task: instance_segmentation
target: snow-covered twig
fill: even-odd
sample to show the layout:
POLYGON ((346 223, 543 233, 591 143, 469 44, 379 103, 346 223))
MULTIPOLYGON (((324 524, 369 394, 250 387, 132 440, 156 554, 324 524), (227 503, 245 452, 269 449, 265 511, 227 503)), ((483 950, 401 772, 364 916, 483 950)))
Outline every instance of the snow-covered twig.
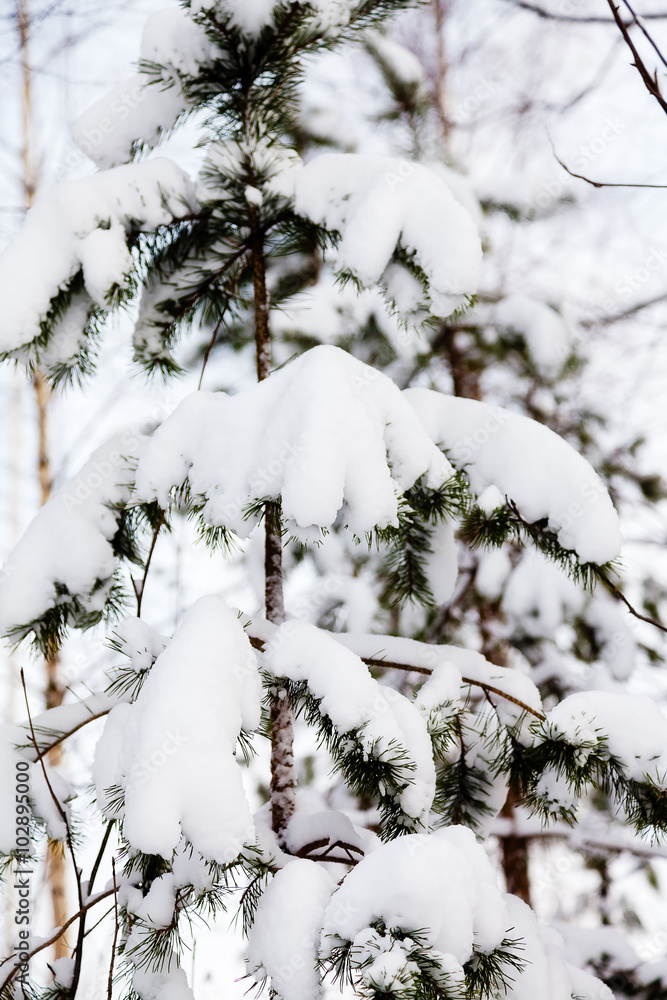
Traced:
MULTIPOLYGON (((543 714, 501 689, 481 681, 462 676, 462 683, 478 687, 486 693, 496 695, 516 705, 524 711, 540 719, 546 718, 543 714)), ((433 672, 431 668, 425 666, 389 661, 377 658, 361 656, 362 661, 369 667, 400 670, 406 672, 412 672, 430 676, 433 672)), ((265 647, 265 642, 257 637, 250 636, 250 641, 254 648, 263 651, 265 647)))

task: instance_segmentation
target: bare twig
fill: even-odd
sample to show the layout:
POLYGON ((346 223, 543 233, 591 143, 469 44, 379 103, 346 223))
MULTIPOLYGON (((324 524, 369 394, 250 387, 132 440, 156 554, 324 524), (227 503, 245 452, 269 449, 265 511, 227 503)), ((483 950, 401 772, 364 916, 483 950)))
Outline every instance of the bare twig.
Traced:
MULTIPOLYGON (((32 740, 47 788, 65 827, 67 834, 68 845, 71 850, 71 842, 68 818, 64 809, 54 791, 48 775, 44 761, 44 754, 40 753, 32 721, 25 679, 24 671, 21 667, 20 675, 28 717, 28 721, 32 740)), ((79 881, 79 876, 73 851, 72 855, 75 871, 79 881)))
POLYGON ((305 845, 295 852, 296 857, 328 863, 339 863, 354 866, 364 857, 364 851, 357 846, 340 840, 332 842, 326 837, 305 845), (348 857, 342 857, 335 855, 331 856, 329 852, 339 847, 348 857))
MULTIPOLYGON (((662 95, 656 73, 651 74, 647 68, 631 38, 626 24, 620 16, 619 9, 612 0, 607 0, 610 10, 626 44, 632 53, 634 60, 634 64, 639 73, 646 88, 659 104, 663 111, 667 114, 667 103, 662 95)), ((646 35, 646 30, 642 28, 646 35)))
POLYGON ((667 293, 663 293, 648 300, 637 303, 625 310, 612 314, 603 315, 594 319, 587 319, 582 321, 581 325, 587 328, 610 324, 621 321, 634 315, 643 310, 667 300, 667 293))
POLYGON ((634 188, 663 189, 667 188, 667 184, 636 183, 628 182, 611 182, 597 181, 580 174, 573 172, 559 157, 556 153, 552 143, 552 148, 555 158, 561 167, 571 176, 581 180, 596 188, 603 188, 607 187, 620 188, 634 188))
MULTIPOLYGON (((613 23, 612 19, 598 15, 588 15, 574 16, 558 12, 554 12, 526 0, 506 0, 514 7, 531 12, 541 19, 553 20, 570 23, 583 24, 602 24, 609 25, 613 23)), ((663 13, 656 13, 644 15, 644 19, 663 20, 667 20, 667 12, 663 13)), ((633 22, 629 21, 628 26, 633 22)))
POLYGON ((664 66, 667 68, 667 61, 663 55, 658 45, 643 25, 643 18, 638 17, 628 0, 623 0, 623 2, 632 16, 634 24, 636 24, 656 53, 664 66))
MULTIPOLYGON (((60 927, 56 929, 52 936, 33 948, 26 957, 27 962, 38 953, 54 944, 74 922, 84 917, 87 912, 100 901, 115 894, 113 887, 96 895, 93 899, 89 899, 83 906, 60 927)), ((0 996, 15 977, 21 965, 15 965, 0 986, 0 996)), ((15 960, 15 954, 6 957, 0 963, 0 967, 15 960)))
POLYGON ((132 577, 132 582, 137 601, 137 618, 141 617, 142 604, 144 593, 146 583, 153 555, 159 534, 164 522, 162 517, 159 517, 154 530, 150 548, 148 554, 141 583, 139 585, 132 577))
POLYGON ((201 388, 204 375, 209 359, 212 350, 216 343, 220 328, 223 321, 223 317, 220 317, 215 327, 211 338, 205 352, 202 368, 197 388, 200 390, 201 388))
POLYGON ((50 750, 62 743, 91 722, 104 717, 109 714, 114 705, 98 713, 92 714, 71 729, 59 735, 56 739, 41 750, 40 751, 38 746, 35 758, 35 762, 39 762, 49 754, 50 750))
POLYGON ((107 996, 108 1000, 112 1000, 113 981, 114 961, 119 929, 117 890, 115 862, 115 858, 112 857, 112 873, 114 892, 114 932, 111 953, 108 981, 108 987, 107 996))
POLYGON ((667 626, 650 616, 645 615, 637 611, 620 589, 610 580, 604 576, 599 577, 603 584, 614 598, 624 604, 628 611, 639 620, 643 621, 667 633, 667 626))
POLYGON ((106 849, 115 820, 112 819, 108 822, 99 850, 92 868, 90 878, 87 884, 87 895, 90 895, 104 854, 106 849))

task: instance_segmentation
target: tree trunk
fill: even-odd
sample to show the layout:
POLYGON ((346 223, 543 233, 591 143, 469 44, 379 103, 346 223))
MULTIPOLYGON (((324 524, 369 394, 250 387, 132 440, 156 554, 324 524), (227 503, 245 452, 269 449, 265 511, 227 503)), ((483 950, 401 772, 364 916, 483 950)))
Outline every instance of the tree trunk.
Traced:
MULTIPOLYGON (((278 697, 273 700, 270 713, 271 731, 271 772, 270 793, 272 828, 280 842, 295 807, 295 789, 293 743, 293 718, 291 709, 285 698, 278 697)), ((252 262, 254 293, 254 309, 257 373, 259 382, 266 379, 271 372, 271 345, 268 318, 268 301, 263 243, 257 210, 250 205, 252 240, 252 262)), ((265 514, 265 611, 267 620, 279 625, 285 620, 283 586, 281 513, 280 502, 268 504, 265 514)))
MULTIPOLYGON (((518 896, 529 905, 531 905, 530 892, 529 863, 529 838, 522 836, 511 834, 501 838, 502 863, 508 892, 518 896)), ((510 788, 507 800, 501 813, 503 817, 511 820, 514 816, 517 796, 514 790, 510 788)))
MULTIPOLYGON (((436 342, 443 350, 449 364, 453 385, 454 395, 480 400, 482 396, 478 373, 469 363, 459 344, 455 327, 444 324, 436 342)), ((530 904, 529 838, 512 834, 500 839, 503 869, 508 891, 530 904)), ((497 638, 494 625, 501 619, 501 612, 496 604, 481 599, 478 603, 479 626, 482 643, 481 652, 488 660, 501 666, 507 666, 507 652, 505 643, 497 638)), ((512 820, 519 797, 515 789, 510 788, 501 816, 512 820)))

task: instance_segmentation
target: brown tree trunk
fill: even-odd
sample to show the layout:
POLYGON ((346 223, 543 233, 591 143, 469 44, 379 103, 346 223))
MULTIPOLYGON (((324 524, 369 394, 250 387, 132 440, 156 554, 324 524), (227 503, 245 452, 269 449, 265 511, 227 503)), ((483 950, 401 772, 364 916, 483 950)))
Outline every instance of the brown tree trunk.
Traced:
MULTIPOLYGON (((270 793, 272 828, 280 842, 295 807, 295 787, 293 745, 293 714, 285 698, 276 697, 271 706, 271 774, 270 793)), ((250 213, 252 240, 252 261, 254 292, 254 309, 257 373, 259 382, 266 379, 271 372, 271 344, 268 317, 268 301, 264 252, 258 212, 251 205, 250 213)), ((285 619, 283 592, 282 543, 280 503, 268 504, 265 514, 265 611, 267 620, 280 625, 285 619)))
MULTIPOLYGON (((529 905, 531 904, 530 891, 529 862, 529 838, 522 836, 511 834, 501 838, 502 863, 508 892, 518 896, 529 905)), ((510 788, 507 800, 501 813, 502 817, 512 820, 515 813, 515 808, 518 798, 514 790, 510 788)))
MULTIPOLYGON (((481 400, 482 396, 478 373, 469 363, 459 344, 455 327, 444 324, 436 343, 442 348, 449 365, 455 396, 481 400)), ((530 904, 529 838, 512 834, 500 839, 502 864, 508 891, 530 904)), ((501 620, 501 611, 496 604, 481 600, 478 604, 479 625, 482 642, 481 652, 489 661, 501 666, 507 666, 507 651, 505 643, 498 639, 494 626, 501 620)), ((506 802, 501 813, 503 817, 512 820, 519 797, 515 789, 510 788, 506 802)))

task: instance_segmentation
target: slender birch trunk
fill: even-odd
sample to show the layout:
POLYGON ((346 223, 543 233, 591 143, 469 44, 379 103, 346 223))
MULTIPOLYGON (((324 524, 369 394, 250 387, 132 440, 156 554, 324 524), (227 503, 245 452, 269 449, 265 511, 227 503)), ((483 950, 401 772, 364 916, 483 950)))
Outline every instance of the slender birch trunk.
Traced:
MULTIPOLYGON (((293 715, 287 700, 276 697, 271 706, 271 777, 270 792, 272 828, 280 841, 295 807, 295 789, 293 743, 293 715)), ((271 342, 268 318, 268 301, 264 249, 258 211, 251 206, 250 213, 252 240, 252 262, 254 293, 254 309, 257 373, 259 382, 266 379, 271 372, 271 342)), ((267 620, 280 625, 285 619, 283 588, 281 512, 279 502, 267 506, 265 517, 265 609, 267 620)))
MULTIPOLYGON (((22 176, 25 206, 28 210, 33 204, 37 183, 33 151, 33 103, 30 61, 30 15, 27 0, 16 0, 16 10, 15 14, 19 38, 22 85, 22 123, 23 137, 22 160, 22 176)), ((50 497, 52 488, 52 477, 48 441, 48 410, 50 391, 40 370, 36 368, 33 378, 38 424, 38 455, 37 472, 40 491, 40 504, 44 505, 50 497)), ((48 845, 46 859, 46 879, 51 898, 54 926, 62 926, 67 918, 67 893, 64 851, 61 844, 53 842, 48 845)), ((45 708, 49 709, 60 706, 64 697, 64 689, 60 681, 58 656, 52 656, 46 662, 45 708)), ((70 953, 64 934, 54 945, 54 959, 65 957, 70 953)), ((57 746, 48 755, 49 763, 54 766, 60 765, 62 758, 61 746, 57 746)))

